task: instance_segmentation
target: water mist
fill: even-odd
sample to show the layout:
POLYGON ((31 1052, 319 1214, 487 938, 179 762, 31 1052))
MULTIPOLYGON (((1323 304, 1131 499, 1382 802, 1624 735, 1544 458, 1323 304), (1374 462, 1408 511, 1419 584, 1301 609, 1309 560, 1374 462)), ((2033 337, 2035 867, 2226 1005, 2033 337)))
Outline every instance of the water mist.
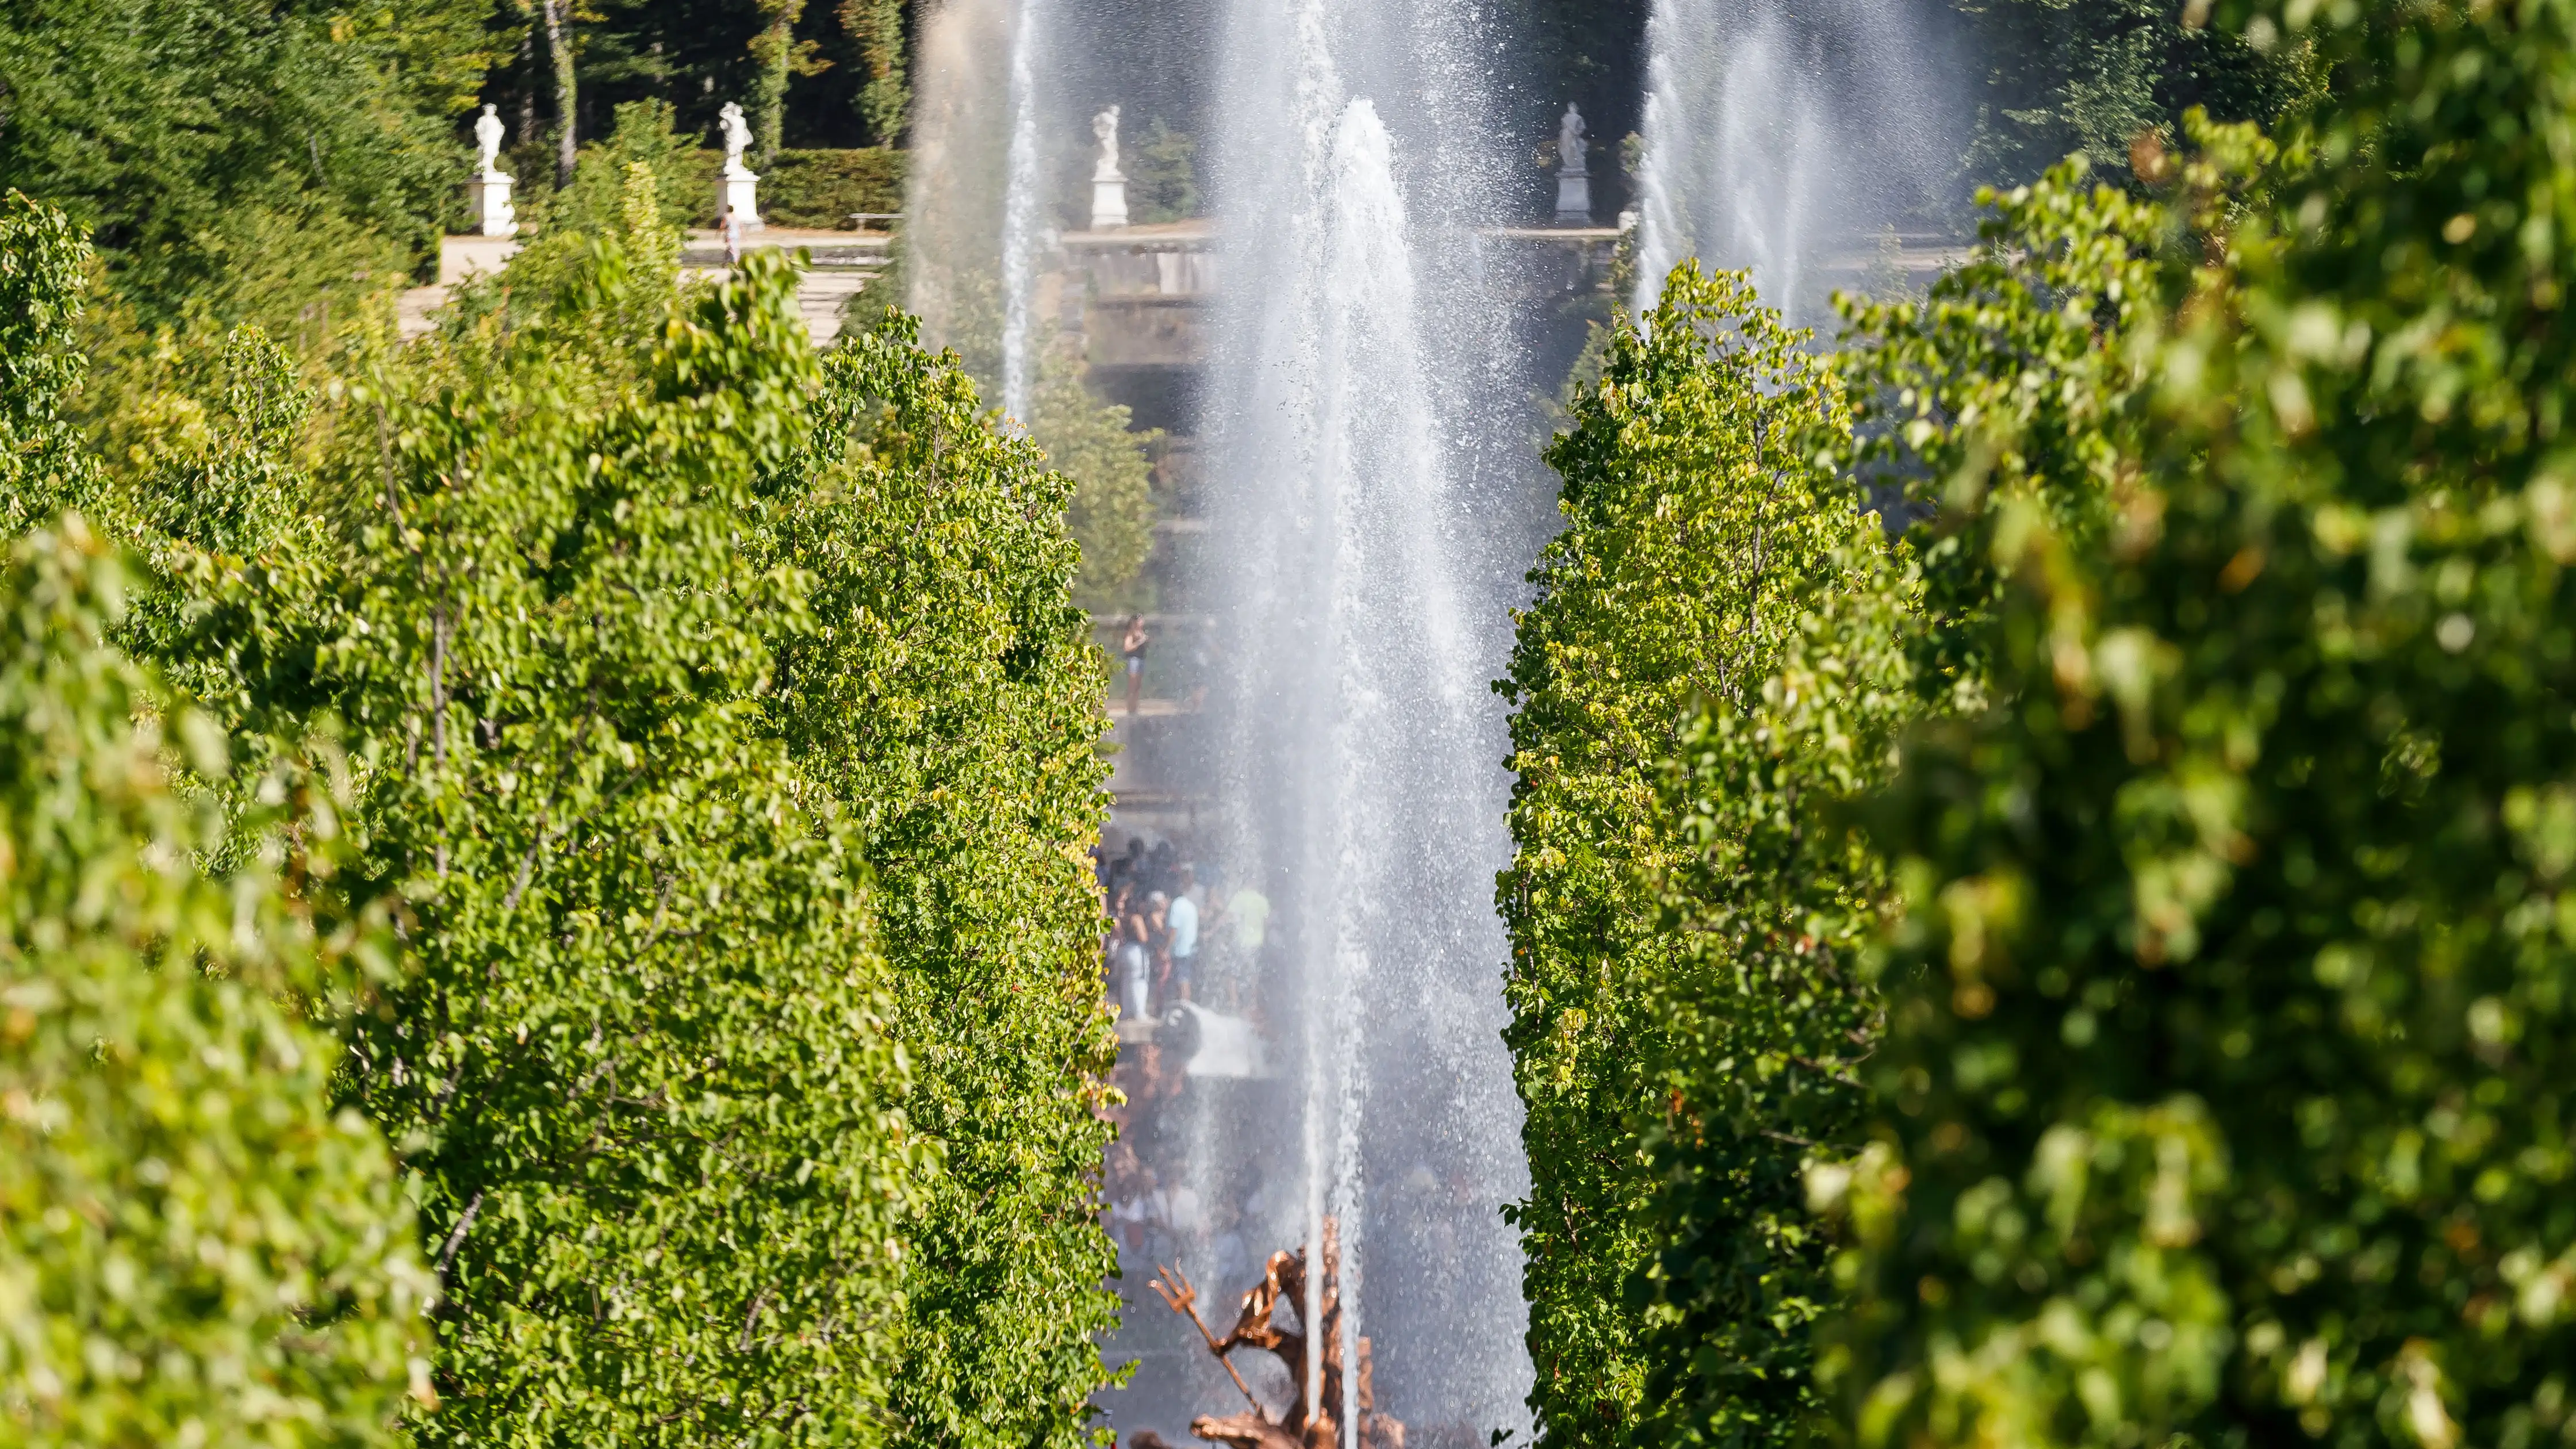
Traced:
MULTIPOLYGON (((1503 160, 1475 63, 1480 39, 1467 4, 1385 7, 1358 0, 1236 0, 1214 175, 1226 270, 1207 423, 1214 501, 1210 598, 1232 672, 1215 705, 1228 860, 1275 899, 1280 942, 1256 987, 1297 1088, 1298 1132, 1257 1169, 1272 1184, 1270 1221, 1244 1226, 1279 1245, 1322 1242, 1328 1217, 1339 1226, 1345 1361, 1373 1338, 1378 1406, 1421 1434, 1484 1439, 1493 1428, 1525 1429, 1528 1377, 1516 1239, 1498 1213, 1526 1188, 1500 986, 1506 948, 1491 899, 1506 857, 1503 714, 1486 683, 1501 670, 1522 542, 1501 495, 1526 482, 1500 464, 1518 421, 1489 401, 1521 396, 1493 301, 1481 295, 1473 228, 1501 209, 1503 160)), ((1196 1124, 1193 1167, 1213 1182, 1262 1148, 1221 1111, 1196 1124)), ((1352 1403, 1334 1406, 1348 1434, 1359 1420, 1352 1403)))
POLYGON ((1009 52, 1016 26, 1016 0, 949 0, 926 11, 914 56, 916 87, 903 248, 909 290, 904 306, 921 318, 925 342, 956 349, 969 372, 994 396, 1003 364, 1006 191, 1013 158, 1009 77, 989 59, 1009 52))
POLYGON ((1748 268, 1763 299, 1805 326, 1827 320, 1830 284, 1851 285, 1889 232, 1941 227, 1956 157, 1956 116, 1937 82, 1943 35, 1912 0, 1655 0, 1648 27, 1648 83, 1637 186, 1639 225, 1636 312, 1651 309, 1673 264, 1693 255, 1710 267, 1748 268))

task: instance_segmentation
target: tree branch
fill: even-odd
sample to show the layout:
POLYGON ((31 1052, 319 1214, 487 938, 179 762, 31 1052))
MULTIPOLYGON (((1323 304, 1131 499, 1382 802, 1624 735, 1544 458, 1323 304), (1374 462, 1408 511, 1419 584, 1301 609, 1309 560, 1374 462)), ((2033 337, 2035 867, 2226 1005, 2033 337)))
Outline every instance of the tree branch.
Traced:
POLYGON ((479 1213, 486 1189, 478 1188, 470 1200, 460 1219, 444 1243, 437 1264, 437 1276, 443 1285, 456 1254, 479 1213))

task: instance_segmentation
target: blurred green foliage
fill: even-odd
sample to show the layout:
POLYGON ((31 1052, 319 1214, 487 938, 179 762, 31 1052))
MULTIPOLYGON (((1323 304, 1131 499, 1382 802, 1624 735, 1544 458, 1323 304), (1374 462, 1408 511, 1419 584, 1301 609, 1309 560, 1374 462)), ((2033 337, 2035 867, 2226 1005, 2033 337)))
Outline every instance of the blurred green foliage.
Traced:
POLYGON ((1134 429, 1129 407, 1097 401, 1086 384, 1084 367, 1047 344, 1040 348, 1040 376, 1029 430, 1053 469, 1068 476, 1076 484, 1066 512, 1066 525, 1080 547, 1082 564, 1075 585, 1076 601, 1093 614, 1141 611, 1150 601, 1151 583, 1143 576, 1154 546, 1157 511, 1151 450, 1163 440, 1160 431, 1134 429))
POLYGON ((2310 1436, 2347 1444, 2527 1443, 2564 1425, 2576 1216, 2565 1208, 2567 944, 2559 928, 2570 680, 2559 396, 2567 372, 2565 95, 2576 47, 2564 6, 2374 14, 2248 15, 2248 36, 2312 42, 2345 85, 2282 154, 2244 134, 2204 132, 2205 158, 2175 169, 2161 332, 2135 343, 2137 378, 2117 434, 2139 482, 2112 529, 2088 539, 2030 520, 1998 535, 1998 710, 1915 746, 1879 829, 1903 858, 1910 915, 1887 964, 1892 1036, 1878 1075, 1887 1118, 1849 1184, 1858 1307, 1841 1353, 1863 1440, 2005 1434, 2104 1444, 2179 1433, 2207 1443, 2310 1436))
POLYGON ((27 1446, 338 1445, 388 1442, 401 1395, 430 1396, 424 1305, 433 1291, 393 1159, 377 1126, 334 1102, 342 1051, 332 1026, 354 992, 380 985, 392 968, 382 919, 347 900, 349 773, 324 749, 239 776, 222 730, 125 658, 110 641, 129 581, 116 555, 73 514, 57 528, 18 535, 0 575, 0 1441, 27 1446), (229 828, 210 785, 238 795, 249 809, 229 826, 257 843, 226 870, 208 868, 229 828))
POLYGON ((2170 4, 2162 0, 1953 0, 1970 62, 1981 73, 1974 91, 1975 127, 1962 168, 1967 180, 2006 186, 2032 179, 2069 154, 2081 154, 2105 174, 2124 166, 2134 142, 2150 133, 2169 146, 2184 141, 2184 116, 2195 108, 2223 121, 2248 121, 2268 125, 2290 118, 2321 99, 2326 77, 2305 45, 2255 46, 2231 29, 2209 25, 2209 5, 2170 4))
POLYGON ((1161 224, 1194 219, 1201 213, 1201 195, 1196 172, 1197 139, 1188 132, 1174 128, 1158 115, 1139 130, 1129 148, 1125 167, 1129 180, 1128 192, 1133 220, 1138 224, 1161 224))
MULTIPOLYGON (((152 324, 171 321, 233 267, 249 264, 302 231, 354 228, 377 239, 371 259, 351 268, 403 275, 424 264, 457 201, 455 180, 468 153, 453 131, 454 117, 472 104, 493 55, 486 27, 492 0, 388 0, 353 9, 312 0, 34 0, 0 15, 0 87, 9 97, 9 124, 0 130, 0 182, 65 209, 95 237, 125 293, 152 324)), ((234 294, 232 302, 302 307, 364 279, 313 266, 276 270, 269 285, 292 276, 301 295, 234 294)))
MULTIPOLYGON (((1981 251, 1918 303, 1851 304, 1840 372, 1853 390, 1859 443, 1820 463, 1913 519, 1903 543, 1814 607, 1755 707, 1704 695, 1662 779, 1691 849, 1656 867, 1651 815, 1593 821, 1548 843, 1632 902, 1584 940, 1678 931, 1691 944, 1636 978, 1604 965, 1585 983, 1617 1026, 1573 1084, 1631 1104, 1548 1140, 1533 1096, 1533 1148, 1635 1189, 1582 1247, 1599 1284, 1628 1262, 1628 1317, 1594 1316, 1587 1331, 1646 1344, 1641 1443, 1821 1437, 1862 1443, 2524 1445, 2564 1433, 2575 1244, 2559 1023, 2567 1009, 2569 627, 2564 294, 2576 16, 2537 4, 2220 15, 2250 52, 2333 81, 2272 140, 2190 114, 2180 154, 2153 137, 2128 148, 2133 185, 2088 187, 2082 159, 1996 201, 1981 251), (1803 735, 1783 709, 1806 698, 1834 722, 1803 735), (1618 1091, 1630 1060, 1665 1072, 1618 1091)), ((1695 430, 1662 418, 1615 437, 1639 459, 1695 430)), ((1566 1056, 1563 1031, 1519 1042, 1525 1078, 1566 1056)), ((1554 1385, 1541 1358, 1541 1409, 1606 1384, 1554 1385)), ((1592 670, 1603 698, 1626 684, 1625 657, 1592 670)))
MULTIPOLYGON (((853 229, 858 225, 851 219, 856 214, 898 215, 904 210, 907 175, 907 153, 882 146, 845 149, 783 149, 763 175, 762 208, 772 225, 826 229, 853 229)), ((887 225, 881 221, 870 224, 881 231, 887 225)), ((712 176, 706 190, 712 195, 712 176)))
POLYGON ((857 106, 876 145, 892 149, 904 132, 910 113, 909 57, 903 0, 839 0, 838 13, 844 33, 856 47, 866 80, 857 97, 857 106))

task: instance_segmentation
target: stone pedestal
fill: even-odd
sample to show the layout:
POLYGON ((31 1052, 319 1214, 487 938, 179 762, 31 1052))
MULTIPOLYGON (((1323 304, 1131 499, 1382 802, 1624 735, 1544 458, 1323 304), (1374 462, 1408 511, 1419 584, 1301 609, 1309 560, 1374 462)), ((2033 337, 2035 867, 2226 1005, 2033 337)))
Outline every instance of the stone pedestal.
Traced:
POLYGON ((1558 178, 1558 192, 1555 218, 1558 225, 1588 227, 1592 225, 1592 201, 1589 189, 1588 171, 1578 167, 1560 171, 1558 178))
POLYGON ((759 176, 736 164, 719 175, 716 220, 720 226, 728 209, 737 215, 743 228, 748 231, 765 225, 757 209, 756 193, 759 176))
POLYGON ((475 175, 468 183, 470 212, 477 234, 487 237, 511 237, 518 231, 512 199, 515 178, 494 170, 485 170, 475 175))
POLYGON ((1129 223, 1124 174, 1095 175, 1090 224, 1093 231, 1126 227, 1129 223))

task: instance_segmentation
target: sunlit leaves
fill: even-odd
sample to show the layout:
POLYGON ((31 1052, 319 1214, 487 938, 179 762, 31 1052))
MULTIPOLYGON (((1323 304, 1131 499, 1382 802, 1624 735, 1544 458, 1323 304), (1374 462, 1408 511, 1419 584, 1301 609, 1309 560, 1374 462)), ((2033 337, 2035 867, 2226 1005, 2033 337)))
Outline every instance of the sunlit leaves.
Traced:
POLYGON ((1069 1449, 1090 1439, 1088 1399, 1105 1377, 1094 1334, 1112 1320, 1115 1255, 1095 1216, 1095 1177, 1111 1129, 1085 1105, 1116 1053, 1096 965, 1102 910, 1082 852, 1107 814, 1097 653, 1069 593, 1082 559, 1064 518, 1074 481, 1046 470, 1035 445, 995 430, 956 360, 920 351, 907 319, 891 318, 826 355, 809 444, 784 469, 759 542, 762 559, 803 577, 812 627, 778 636, 770 718, 795 760, 830 796, 873 867, 898 1032, 917 1065, 910 1119, 945 1148, 947 1167, 912 1215, 907 1331, 891 1385, 899 1443, 1069 1449))
POLYGON ((1893 599, 1879 526, 1819 460, 1850 446, 1840 384, 1732 273, 1705 278, 1686 266, 1642 329, 1621 334, 1549 456, 1563 476, 1567 528, 1541 558, 1504 695, 1514 701, 1514 865, 1499 885, 1516 952, 1507 988, 1534 1189, 1512 1214, 1523 1235, 1541 1416, 1553 1440, 1620 1443, 1641 1421, 1743 1429, 1757 1397, 1795 1407, 1806 1303, 1776 1278, 1817 1261, 1815 1242, 1764 1218, 1783 1193, 1795 1199, 1797 1150, 1739 1129, 1748 1111, 1704 1097, 1697 1072, 1747 1044, 1789 1050, 1741 1020, 1734 995, 1765 996, 1743 976, 1782 963, 1771 936, 1802 909, 1769 897, 1774 860, 1753 842, 1801 787, 1831 789, 1829 756, 1868 758, 1874 723, 1851 714, 1859 693, 1880 691, 1862 713, 1905 705, 1885 684, 1903 659, 1882 648, 1861 662, 1835 637, 1850 620, 1809 617, 1815 601, 1893 599), (1673 871, 1692 874, 1693 906, 1666 920, 1659 894, 1673 871), (1668 782, 1663 762, 1678 754, 1695 764, 1688 783, 1668 782))

